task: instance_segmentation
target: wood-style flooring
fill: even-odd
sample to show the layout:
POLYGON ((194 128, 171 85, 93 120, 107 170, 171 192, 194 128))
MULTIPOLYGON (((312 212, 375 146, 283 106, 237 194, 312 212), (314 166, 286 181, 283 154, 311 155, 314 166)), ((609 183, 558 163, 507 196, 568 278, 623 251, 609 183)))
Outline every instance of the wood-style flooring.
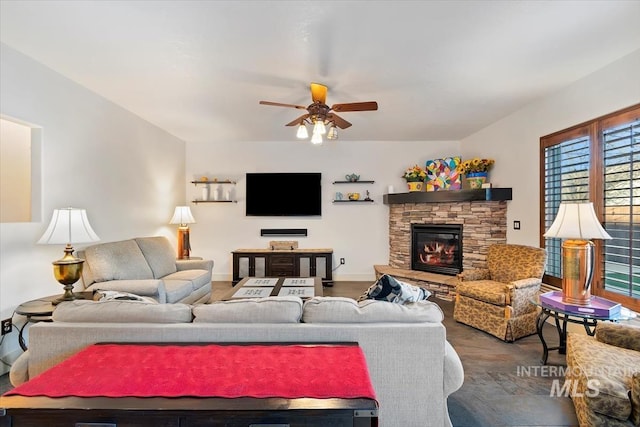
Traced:
MULTIPOLYGON (((447 338, 459 354, 465 370, 465 381, 461 389, 452 394, 448 400, 450 414, 454 427, 471 427, 578 426, 571 400, 567 397, 550 397, 551 387, 556 377, 548 375, 534 375, 539 366, 542 347, 536 335, 521 339, 514 343, 505 343, 485 333, 454 321, 452 317, 454 303, 437 299, 431 299, 441 307, 445 316, 444 324, 447 330, 447 338)), ((334 287, 324 287, 324 296, 342 296, 356 298, 365 291, 371 282, 346 282, 335 282, 334 287)), ((227 292, 231 287, 231 282, 213 282, 212 300, 227 292)), ((548 363, 553 366, 565 366, 564 356, 551 352, 548 363)), ((0 394, 12 388, 7 374, 0 378, 0 394)), ((555 331, 550 324, 545 336, 553 343, 555 331)), ((416 360, 417 365, 422 361, 416 360)))

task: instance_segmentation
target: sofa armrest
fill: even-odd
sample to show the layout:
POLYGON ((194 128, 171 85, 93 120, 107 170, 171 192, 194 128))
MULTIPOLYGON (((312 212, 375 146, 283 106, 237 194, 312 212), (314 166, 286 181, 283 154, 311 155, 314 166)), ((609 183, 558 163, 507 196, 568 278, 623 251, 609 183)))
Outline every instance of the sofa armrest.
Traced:
POLYGON ((126 292, 141 296, 147 296, 152 298, 161 303, 166 303, 167 299, 165 285, 163 281, 159 279, 144 279, 140 280, 115 280, 103 282, 98 282, 94 283, 85 290, 90 291, 104 290, 126 292))
POLYGON ((619 323, 607 322, 598 322, 596 329, 596 339, 601 342, 618 347, 638 351, 640 351, 640 327, 632 325, 619 323))
POLYGON ((464 377, 464 369, 458 354, 447 340, 445 344, 444 371, 444 392, 445 398, 452 393, 459 389, 463 385, 464 377))
POLYGON ((632 405, 632 411, 631 418, 633 422, 636 426, 640 426, 640 372, 633 373, 630 394, 632 405))
POLYGON ((515 280, 517 281, 513 281, 509 284, 511 285, 516 289, 520 289, 529 288, 533 287, 540 286, 542 282, 542 280, 538 278, 524 278, 526 279, 515 280))
POLYGON ((461 273, 457 275, 459 281, 467 281, 486 280, 490 280, 490 274, 489 269, 481 268, 466 270, 461 273))
POLYGON ((199 269, 204 270, 211 272, 213 268, 213 260, 176 260, 176 267, 178 271, 199 269))
POLYGON ((29 379, 29 374, 28 370, 29 366, 29 350, 27 350, 17 358, 12 365, 10 370, 9 377, 11 384, 16 387, 28 381, 29 379))

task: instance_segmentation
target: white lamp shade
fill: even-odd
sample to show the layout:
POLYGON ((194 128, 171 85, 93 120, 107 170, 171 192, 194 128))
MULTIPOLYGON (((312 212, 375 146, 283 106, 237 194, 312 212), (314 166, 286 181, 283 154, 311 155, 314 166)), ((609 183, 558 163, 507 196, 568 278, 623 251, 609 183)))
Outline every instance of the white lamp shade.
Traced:
POLYGON ((583 239, 585 240, 594 239, 611 239, 611 237, 601 225, 596 215, 591 202, 585 203, 570 203, 565 202, 561 203, 556 217, 550 228, 543 237, 554 238, 583 239))
POLYGON ((176 206, 173 216, 170 221, 170 224, 190 224, 196 222, 190 210, 190 206, 176 206))
POLYGON ((54 210, 49 226, 38 242, 38 244, 65 244, 95 242, 100 240, 89 223, 85 209, 64 208, 54 210))

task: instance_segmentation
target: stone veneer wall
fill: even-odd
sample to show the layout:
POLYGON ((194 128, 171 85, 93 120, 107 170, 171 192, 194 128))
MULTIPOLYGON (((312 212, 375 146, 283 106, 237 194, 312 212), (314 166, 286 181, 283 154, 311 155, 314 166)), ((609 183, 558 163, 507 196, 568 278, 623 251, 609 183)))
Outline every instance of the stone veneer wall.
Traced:
POLYGON ((507 201, 472 201, 470 202, 421 203, 389 204, 389 234, 390 246, 389 265, 394 268, 411 270, 410 246, 411 242, 411 224, 463 224, 463 269, 478 268, 486 268, 486 257, 488 246, 497 243, 506 243, 507 219, 507 201))

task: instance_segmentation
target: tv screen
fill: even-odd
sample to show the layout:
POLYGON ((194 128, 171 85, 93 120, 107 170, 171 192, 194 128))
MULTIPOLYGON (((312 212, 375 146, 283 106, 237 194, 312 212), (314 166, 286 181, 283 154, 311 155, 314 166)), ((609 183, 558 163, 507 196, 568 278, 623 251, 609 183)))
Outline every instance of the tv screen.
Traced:
POLYGON ((246 173, 246 216, 321 216, 321 173, 246 173))

